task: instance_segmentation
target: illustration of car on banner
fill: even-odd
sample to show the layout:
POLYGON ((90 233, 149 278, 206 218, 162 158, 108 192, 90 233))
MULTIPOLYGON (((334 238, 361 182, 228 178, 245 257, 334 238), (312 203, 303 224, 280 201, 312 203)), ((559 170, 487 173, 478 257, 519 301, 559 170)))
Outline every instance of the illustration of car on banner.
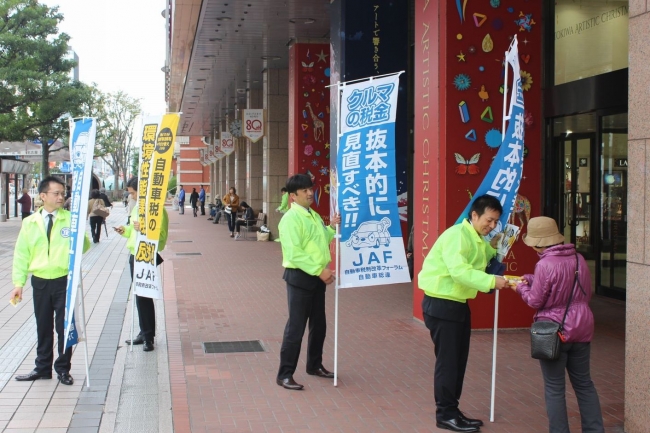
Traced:
POLYGON ((385 216, 381 221, 366 221, 360 224, 358 228, 354 231, 346 242, 346 246, 351 247, 355 250, 372 247, 374 248, 378 248, 382 245, 388 247, 390 244, 390 239, 391 237, 388 229, 391 225, 391 220, 385 216))

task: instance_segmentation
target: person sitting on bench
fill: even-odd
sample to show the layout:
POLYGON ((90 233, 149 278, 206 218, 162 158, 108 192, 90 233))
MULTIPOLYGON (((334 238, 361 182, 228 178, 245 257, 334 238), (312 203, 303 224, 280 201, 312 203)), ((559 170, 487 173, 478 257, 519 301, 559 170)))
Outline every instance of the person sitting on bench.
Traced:
POLYGON ((210 204, 210 216, 207 220, 212 220, 214 224, 218 224, 221 217, 221 212, 223 208, 223 206, 220 200, 216 200, 216 204, 210 204))
POLYGON ((253 210, 244 200, 240 205, 244 210, 242 217, 237 219, 235 223, 235 229, 237 233, 234 239, 238 239, 240 236, 240 232, 241 226, 253 226, 256 222, 256 218, 254 217, 253 210))

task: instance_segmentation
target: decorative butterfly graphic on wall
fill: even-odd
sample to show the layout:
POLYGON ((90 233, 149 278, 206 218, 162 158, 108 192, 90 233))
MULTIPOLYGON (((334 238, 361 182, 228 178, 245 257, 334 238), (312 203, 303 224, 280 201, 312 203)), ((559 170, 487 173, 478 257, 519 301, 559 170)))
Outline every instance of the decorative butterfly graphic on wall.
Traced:
POLYGON ((310 62, 308 65, 307 63, 301 61, 302 67, 302 71, 305 72, 312 72, 313 70, 314 62, 310 62))
POLYGON ((458 153, 454 153, 455 159, 458 164, 459 164, 455 170, 456 173, 461 175, 466 174, 474 175, 479 174, 480 170, 477 164, 480 158, 480 153, 475 154, 468 160, 458 153))

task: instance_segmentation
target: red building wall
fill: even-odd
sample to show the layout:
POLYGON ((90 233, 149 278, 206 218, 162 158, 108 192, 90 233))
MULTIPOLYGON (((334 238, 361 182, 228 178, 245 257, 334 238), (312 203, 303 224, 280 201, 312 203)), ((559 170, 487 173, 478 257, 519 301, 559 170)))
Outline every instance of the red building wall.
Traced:
POLYGON ((329 224, 330 208, 330 176, 329 172, 330 162, 330 99, 329 88, 324 87, 329 84, 330 52, 329 44, 296 43, 289 48, 289 142, 288 146, 289 160, 288 166, 289 174, 305 173, 310 175, 314 184, 314 201, 312 208, 320 214, 326 224, 329 224))
POLYGON ((198 193, 202 184, 207 194, 210 192, 210 166, 202 166, 199 161, 199 149, 207 149, 200 136, 191 136, 189 139, 189 145, 185 145, 181 146, 179 167, 180 175, 180 184, 182 184, 187 194, 191 194, 192 188, 196 188, 198 193))
MULTIPOLYGON (((421 305, 423 293, 417 286, 417 275, 425 258, 439 235, 454 223, 483 179, 498 149, 489 147, 486 142, 486 134, 493 129, 502 132, 503 96, 500 92, 503 81, 503 58, 514 34, 519 38, 520 68, 532 77, 529 89, 524 91, 525 105, 529 115, 525 133, 526 156, 524 161, 524 177, 519 190, 523 211, 515 217, 515 224, 521 226, 531 216, 539 215, 541 207, 541 138, 543 121, 541 107, 541 43, 542 39, 541 2, 522 3, 514 0, 502 0, 498 2, 456 2, 437 0, 416 0, 415 37, 415 151, 414 231, 415 271, 413 309, 415 317, 422 318, 421 305), (480 154, 479 162, 470 166, 456 162, 455 152, 468 162, 473 155, 480 154), (461 103, 468 107, 469 121, 462 122, 459 107, 461 103), (483 115, 488 106, 492 112, 490 123, 488 114, 483 115)), ((521 327, 531 325, 532 312, 513 291, 508 290, 501 293, 499 327, 521 327)), ((537 257, 533 250, 523 244, 520 237, 507 258, 508 274, 532 273, 537 257)), ((493 327, 494 295, 479 294, 471 303, 473 328, 489 328, 493 327)))

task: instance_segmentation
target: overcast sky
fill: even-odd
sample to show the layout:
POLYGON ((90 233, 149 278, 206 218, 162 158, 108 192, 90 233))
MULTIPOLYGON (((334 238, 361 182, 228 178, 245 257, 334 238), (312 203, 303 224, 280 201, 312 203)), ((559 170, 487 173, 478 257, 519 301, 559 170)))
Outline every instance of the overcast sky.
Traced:
POLYGON ((165 62, 165 21, 161 14, 165 6, 165 0, 39 0, 50 7, 59 5, 59 11, 65 17, 58 30, 66 33, 71 37, 70 44, 79 57, 79 70, 80 80, 88 84, 95 82, 101 91, 113 93, 121 90, 132 97, 141 99, 142 109, 145 114, 162 114, 167 110, 164 98, 164 74, 161 70, 165 62))

